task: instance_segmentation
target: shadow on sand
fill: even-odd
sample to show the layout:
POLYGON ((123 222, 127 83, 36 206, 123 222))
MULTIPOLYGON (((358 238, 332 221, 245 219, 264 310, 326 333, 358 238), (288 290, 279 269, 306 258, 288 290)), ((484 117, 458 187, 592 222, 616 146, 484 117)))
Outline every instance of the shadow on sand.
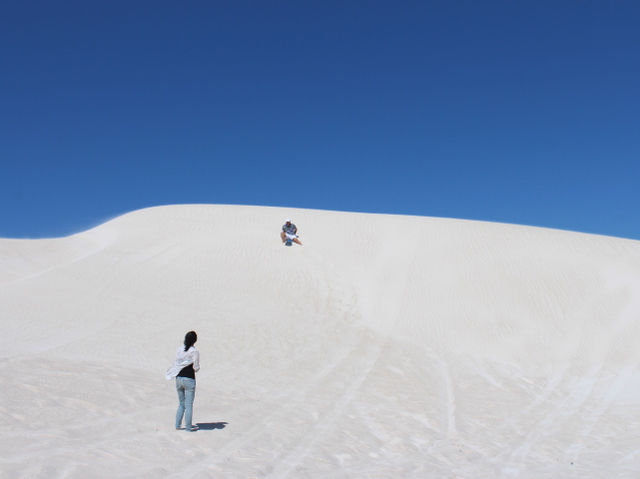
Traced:
POLYGON ((209 430, 220 429, 224 429, 228 423, 226 422, 215 422, 211 423, 199 423, 195 424, 199 427, 199 430, 209 430))

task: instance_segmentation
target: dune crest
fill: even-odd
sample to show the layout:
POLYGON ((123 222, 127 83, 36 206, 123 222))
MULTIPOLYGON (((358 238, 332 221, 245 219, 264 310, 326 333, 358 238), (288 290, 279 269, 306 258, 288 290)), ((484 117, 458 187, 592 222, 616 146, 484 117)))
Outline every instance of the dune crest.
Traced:
POLYGON ((639 477, 640 465, 640 242, 547 229, 460 220, 245 206, 181 205, 137 210, 79 235, 53 240, 0 240, 0 310, 5 386, 1 394, 2 453, 0 468, 7 477, 193 477, 438 478, 639 477), (193 434, 175 432, 172 423, 177 401, 173 384, 162 377, 185 331, 198 331, 201 365, 193 418, 207 427, 193 434), (287 216, 297 224, 304 246, 283 247, 279 229, 287 216))

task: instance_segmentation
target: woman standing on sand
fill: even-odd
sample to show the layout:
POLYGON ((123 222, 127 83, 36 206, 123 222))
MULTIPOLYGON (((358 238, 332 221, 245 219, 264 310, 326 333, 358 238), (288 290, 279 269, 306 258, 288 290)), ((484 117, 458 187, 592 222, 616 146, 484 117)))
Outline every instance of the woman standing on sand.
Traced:
POLYGON ((195 374, 200 369, 199 358, 199 352, 194 345, 197 340, 197 335, 195 331, 189 331, 185 336, 184 345, 179 346, 177 350, 174 365, 169 368, 166 373, 166 379, 169 380, 175 377, 176 381, 176 388, 179 400, 179 405, 176 414, 175 426, 177 430, 185 429, 188 431, 194 431, 198 430, 198 426, 193 426, 192 421, 193 404, 195 393, 195 389, 196 385, 195 374), (185 417, 185 428, 182 427, 182 421, 184 415, 185 417))

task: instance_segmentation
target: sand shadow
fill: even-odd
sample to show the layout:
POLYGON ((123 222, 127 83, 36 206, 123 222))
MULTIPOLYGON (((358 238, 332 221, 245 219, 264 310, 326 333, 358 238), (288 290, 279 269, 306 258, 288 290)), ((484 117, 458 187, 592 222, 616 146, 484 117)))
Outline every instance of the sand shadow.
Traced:
POLYGON ((226 422, 214 422, 210 423, 199 423, 195 424, 199 427, 199 430, 209 430, 220 429, 224 429, 228 423, 226 422))

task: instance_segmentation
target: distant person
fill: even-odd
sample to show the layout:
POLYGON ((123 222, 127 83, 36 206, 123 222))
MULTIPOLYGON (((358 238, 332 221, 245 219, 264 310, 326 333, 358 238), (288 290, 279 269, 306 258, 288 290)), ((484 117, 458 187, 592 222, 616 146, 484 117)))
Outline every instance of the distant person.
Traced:
POLYGON ((194 345, 197 340, 197 335, 195 331, 189 331, 185 336, 184 345, 179 346, 177 350, 174 365, 169 368, 166 373, 166 379, 169 380, 175 377, 176 381, 176 388, 179 400, 179 405, 176 413, 175 426, 176 430, 198 431, 198 426, 193 425, 192 421, 193 405, 196 385, 195 374, 200 369, 199 358, 199 352, 194 345), (185 420, 185 427, 182 427, 183 415, 185 420))
POLYGON ((281 237, 283 243, 288 246, 291 246, 292 242, 302 245, 297 234, 297 229, 296 225, 292 223, 290 219, 286 219, 284 224, 282 228, 281 237))

